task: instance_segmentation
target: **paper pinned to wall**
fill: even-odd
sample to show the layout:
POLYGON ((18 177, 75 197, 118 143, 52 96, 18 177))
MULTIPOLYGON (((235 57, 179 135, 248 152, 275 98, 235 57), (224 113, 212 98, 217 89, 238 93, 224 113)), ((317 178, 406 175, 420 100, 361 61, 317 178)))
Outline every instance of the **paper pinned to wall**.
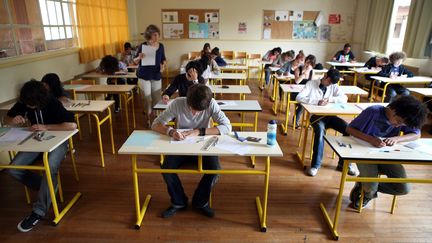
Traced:
POLYGON ((156 50, 158 50, 154 47, 146 45, 142 45, 142 52, 144 55, 144 56, 141 60, 141 65, 144 66, 153 66, 155 65, 156 55, 156 50))
POLYGON ((280 11, 275 11, 275 20, 278 21, 288 21, 288 13, 289 15, 288 11, 282 11, 278 10, 280 11))
POLYGON ((315 25, 319 27, 325 24, 325 19, 324 15, 322 11, 321 10, 315 20, 315 25))
POLYGON ((198 23, 199 21, 199 16, 197 15, 191 15, 193 14, 189 15, 189 22, 198 23))
POLYGON ((306 39, 310 40, 317 39, 317 28, 314 24, 313 21, 309 20, 311 21, 294 21, 293 23, 293 27, 292 38, 295 39, 306 39))
POLYGON ((246 22, 239 22, 238 25, 238 32, 239 34, 243 34, 247 33, 247 26, 246 22))
POLYGON ((325 42, 330 41, 331 35, 331 26, 329 25, 321 25, 319 28, 319 41, 325 42))
POLYGON ((189 38, 209 38, 209 24, 207 23, 189 23, 189 38))
POLYGON ((183 24, 163 24, 163 37, 166 39, 178 39, 182 37, 184 33, 183 24))
POLYGON ((178 21, 178 12, 176 11, 172 11, 168 12, 162 12, 162 22, 165 23, 177 23, 178 21))
POLYGON ((217 23, 210 23, 209 26, 209 38, 216 39, 220 38, 219 37, 219 24, 217 23))
POLYGON ((296 11, 291 11, 291 13, 289 17, 289 20, 292 21, 303 21, 303 11, 294 10, 296 11))
POLYGON ((269 28, 265 29, 264 28, 263 35, 263 39, 271 39, 271 29, 269 28))
POLYGON ((219 13, 217 12, 206 12, 204 16, 205 16, 205 23, 219 23, 219 13))

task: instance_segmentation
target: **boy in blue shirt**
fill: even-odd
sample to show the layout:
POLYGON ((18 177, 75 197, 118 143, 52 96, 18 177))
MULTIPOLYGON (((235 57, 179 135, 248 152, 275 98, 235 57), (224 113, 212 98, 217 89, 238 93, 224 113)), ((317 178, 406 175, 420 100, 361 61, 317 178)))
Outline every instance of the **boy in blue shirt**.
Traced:
MULTIPOLYGON (((346 132, 352 136, 365 141, 376 147, 392 146, 397 143, 415 140, 420 138, 420 129, 422 125, 426 121, 427 109, 423 104, 412 96, 403 96, 391 103, 386 107, 378 105, 372 106, 366 109, 348 125, 346 132), (402 131, 404 135, 398 136, 402 131)), ((369 182, 367 183, 356 183, 350 194, 350 198, 353 208, 358 209, 361 192, 361 188, 363 188, 364 193, 363 208, 373 199, 377 197, 377 192, 395 195, 406 195, 409 191, 409 186, 405 183, 385 183, 369 182)), ((378 177, 380 173, 390 178, 406 178, 406 173, 404 167, 399 164, 358 164, 357 166, 360 171, 360 177, 378 177)))

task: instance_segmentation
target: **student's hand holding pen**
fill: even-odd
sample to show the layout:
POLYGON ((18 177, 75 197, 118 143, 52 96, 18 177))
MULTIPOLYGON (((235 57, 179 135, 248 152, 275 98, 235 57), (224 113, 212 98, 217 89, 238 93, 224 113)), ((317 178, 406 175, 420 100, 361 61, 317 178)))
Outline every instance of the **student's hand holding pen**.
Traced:
POLYGON ((174 130, 171 135, 171 138, 172 136, 175 140, 180 141, 185 139, 186 138, 183 134, 183 133, 176 130, 174 130))
POLYGON ((323 99, 318 102, 319 107, 320 106, 324 106, 328 104, 328 99, 326 98, 327 99, 323 99))
POLYGON ((389 138, 384 138, 383 141, 387 146, 391 146, 395 145, 398 141, 398 137, 387 137, 389 138))
POLYGON ((11 121, 12 124, 10 125, 24 125, 26 123, 26 119, 23 116, 19 115, 17 116, 15 116, 11 121))
POLYGON ((167 95, 163 95, 162 97, 162 101, 164 104, 168 104, 170 97, 167 95))
POLYGON ((48 130, 48 127, 46 125, 40 124, 35 124, 31 126, 31 130, 34 131, 44 131, 48 130))
POLYGON ((193 136, 199 136, 199 130, 197 129, 193 129, 195 130, 191 130, 182 132, 182 133, 184 137, 193 136))
POLYGON ((370 143, 374 146, 379 148, 383 147, 387 145, 384 141, 377 137, 373 137, 369 142, 370 143))

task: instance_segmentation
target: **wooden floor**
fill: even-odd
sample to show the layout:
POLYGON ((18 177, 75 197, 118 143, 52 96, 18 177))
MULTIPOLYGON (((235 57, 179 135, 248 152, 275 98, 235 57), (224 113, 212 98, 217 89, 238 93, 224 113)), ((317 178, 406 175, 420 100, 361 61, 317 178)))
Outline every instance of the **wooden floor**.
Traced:
MULTIPOLYGON (((130 156, 110 155, 109 143, 105 144, 106 168, 101 168, 95 132, 91 135, 84 119, 83 121, 83 140, 75 137, 76 154, 80 179, 79 183, 75 182, 69 157, 63 162, 61 170, 65 198, 70 199, 77 190, 84 195, 56 227, 51 226, 52 212, 30 233, 21 233, 17 231, 16 224, 31 211, 31 206, 26 204, 23 186, 14 181, 4 173, 0 173, 0 242, 52 241, 61 242, 129 242, 133 241, 146 242, 321 242, 332 241, 329 232, 319 209, 319 203, 323 201, 332 214, 339 184, 340 172, 335 171, 336 160, 332 160, 330 151, 327 147, 322 169, 315 178, 306 176, 294 156, 299 132, 289 132, 287 136, 278 134, 278 141, 284 152, 284 157, 272 159, 271 170, 267 226, 267 233, 260 233, 254 198, 262 193, 263 178, 258 176, 222 176, 213 193, 213 206, 217 215, 211 220, 191 209, 179 213, 170 219, 162 219, 159 215, 169 204, 169 198, 161 175, 147 175, 139 177, 143 201, 144 193, 151 193, 153 197, 142 227, 139 231, 134 229, 135 213, 130 156)), ((412 185, 412 193, 399 198, 395 215, 390 215, 391 197, 387 195, 382 195, 360 214, 348 207, 349 203, 348 195, 353 184, 349 182, 344 193, 339 231, 341 235, 340 242, 430 242, 432 237, 432 185, 418 184, 412 185)), ((265 131, 268 120, 274 119, 267 93, 257 90, 256 82, 252 82, 253 95, 248 95, 246 99, 259 99, 264 111, 259 115, 259 131, 265 131)), ((123 113, 114 113, 116 150, 118 150, 127 137, 123 113)), ((221 161, 224 168, 236 168, 249 166, 248 158, 224 157, 221 161)), ((200 177, 191 174, 181 176, 186 191, 190 198, 200 177)), ((428 166, 407 167, 409 175, 426 177, 432 173, 432 167, 428 166)), ((142 101, 137 97, 136 101, 138 129, 144 129, 144 116, 142 112, 142 101)), ((141 163, 157 166, 159 157, 140 157, 141 163)), ((238 114, 229 114, 232 121, 239 119, 238 114)), ((104 140, 109 142, 107 129, 104 133, 104 140)), ((262 168, 263 160, 258 159, 257 167, 262 168)), ((281 113, 276 119, 282 121, 283 117, 281 113)))

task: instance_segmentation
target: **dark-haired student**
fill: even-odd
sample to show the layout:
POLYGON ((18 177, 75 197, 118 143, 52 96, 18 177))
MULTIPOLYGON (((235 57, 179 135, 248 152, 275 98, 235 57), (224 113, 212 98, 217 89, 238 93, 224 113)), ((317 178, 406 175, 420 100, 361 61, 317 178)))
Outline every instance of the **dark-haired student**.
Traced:
POLYGON ((49 91, 51 95, 58 99, 63 105, 63 106, 68 107, 70 106, 72 102, 71 102, 69 94, 65 91, 58 75, 54 73, 49 73, 43 76, 41 81, 49 91))
MULTIPOLYGON (((108 56, 103 57, 99 65, 98 70, 98 71, 109 75, 127 73, 128 71, 126 66, 123 62, 119 62, 117 58, 111 55, 106 55, 108 56)), ((115 112, 119 112, 120 106, 119 94, 108 94, 106 98, 106 99, 111 100, 109 99, 113 98, 115 102, 115 112)), ((107 78, 107 84, 111 85, 120 84, 124 84, 126 83, 124 79, 122 78, 107 78)))
MULTIPOLYGON (((269 68, 270 66, 275 67, 281 67, 281 56, 282 50, 280 47, 276 47, 271 50, 267 51, 267 52, 262 58, 263 61, 267 61, 271 62, 271 64, 267 64, 264 66, 265 72, 265 81, 266 87, 269 83, 270 79, 271 71, 269 68)), ((262 89, 265 87, 259 87, 262 89)))
POLYGON ((205 43, 202 50, 201 51, 201 55, 207 53, 211 53, 212 49, 211 48, 210 43, 205 43))
POLYGON ((226 61, 222 58, 218 47, 214 47, 211 51, 211 58, 216 62, 219 67, 227 66, 227 65, 226 61))
MULTIPOLYGON (((387 65, 389 62, 389 58, 385 57, 373 56, 375 57, 371 57, 365 64, 364 67, 366 67, 369 69, 380 71, 382 70, 383 66, 387 65)), ((369 78, 374 75, 371 74, 366 74, 365 77, 365 79, 370 81, 370 85, 369 90, 372 91, 373 79, 369 78)), ((370 98, 371 94, 371 92, 369 92, 369 94, 368 98, 370 98)))
MULTIPOLYGON (((392 146, 400 142, 405 142, 415 140, 420 138, 420 129, 426 119, 427 113, 426 106, 412 96, 402 96, 391 103, 386 107, 378 105, 367 108, 348 125, 347 132, 352 136, 367 142, 376 147, 392 146), (399 136, 402 131, 403 135, 399 136)), ((404 183, 383 183, 373 182, 361 183, 357 182, 349 195, 353 208, 358 209, 360 204, 361 189, 363 188, 364 196, 362 207, 365 207, 372 199, 377 198, 379 192, 394 195, 404 195, 408 193, 410 189, 408 184, 404 183)), ((360 171, 360 177, 378 177, 382 174, 390 178, 407 178, 403 165, 397 164, 357 164, 360 171)))
MULTIPOLYGON (((32 80, 25 83, 20 91, 19 100, 8 112, 5 118, 5 124, 12 126, 22 126, 29 122, 31 125, 30 129, 33 131, 58 130, 73 130, 77 127, 74 121, 74 115, 65 109, 61 103, 57 99, 50 95, 44 84, 38 81, 32 80)), ((22 232, 28 232, 46 215, 51 203, 49 190, 45 176, 31 171, 25 170, 7 169, 6 172, 14 178, 33 190, 38 191, 37 198, 33 205, 31 214, 23 219, 17 226, 18 230, 22 232)), ((53 183, 54 187, 57 188, 57 173, 61 163, 64 158, 68 148, 68 142, 66 141, 51 152, 48 156, 53 183)), ((32 165, 43 153, 32 152, 19 152, 12 161, 10 165, 32 165)))
POLYGON ((220 69, 215 60, 212 59, 210 53, 204 53, 198 61, 200 63, 202 71, 202 77, 204 78, 205 82, 205 84, 207 84, 210 78, 212 73, 220 74, 220 69))
MULTIPOLYGON (((133 57, 135 56, 135 51, 132 46, 130 42, 125 42, 124 45, 124 51, 121 53, 120 62, 122 62, 126 64, 126 66, 133 65, 134 65, 133 57)), ((138 79, 136 78, 127 78, 126 80, 127 84, 133 85, 137 85, 138 79)), ((128 69, 128 71, 133 71, 132 69, 128 69)))
MULTIPOLYGON (((395 78, 403 75, 409 77, 414 77, 413 73, 403 66, 402 64, 406 57, 406 54, 403 52, 393 52, 389 57, 390 64, 383 66, 382 70, 376 75, 379 76, 392 78, 395 78)), ((386 96, 384 100, 386 102, 390 102, 394 100, 397 95, 406 96, 410 95, 409 90, 399 84, 389 84, 387 87, 386 96)), ((382 88, 385 84, 381 84, 382 88)))
POLYGON ((166 104, 168 104, 170 97, 178 90, 178 97, 185 97, 187 94, 188 88, 194 84, 200 83, 205 85, 205 81, 202 75, 200 62, 196 61, 190 61, 186 66, 186 73, 177 75, 170 84, 165 90, 162 95, 162 101, 166 104))
MULTIPOLYGON (((324 106, 330 103, 346 103, 348 99, 346 95, 341 91, 337 83, 338 83, 340 76, 338 69, 330 69, 323 78, 307 82, 303 90, 297 95, 296 99, 299 103, 313 105, 324 106)), ((336 116, 319 116, 313 115, 310 119, 314 132, 314 140, 313 153, 311 165, 306 172, 309 176, 316 176, 321 165, 324 149, 324 140, 323 138, 326 132, 326 129, 331 128, 341 133, 345 136, 349 135, 346 132, 347 122, 336 116)), ((354 165, 349 164, 349 175, 357 175, 358 173, 354 165)), ((337 170, 341 171, 343 166, 343 161, 339 159, 337 170)))
POLYGON ((351 50, 351 45, 348 43, 346 43, 343 48, 344 49, 339 51, 333 56, 332 60, 334 61, 341 62, 355 62, 355 56, 353 52, 351 50))
MULTIPOLYGON (((152 129, 157 132, 168 135, 176 140, 183 140, 187 137, 192 136, 219 135, 228 134, 231 130, 230 121, 222 111, 217 103, 213 98, 210 88, 202 84, 196 84, 188 88, 187 97, 179 97, 172 101, 164 112, 153 121, 152 129), (178 128, 167 127, 167 123, 176 118, 178 128), (210 119, 220 125, 213 127, 209 126, 210 119), (181 131, 177 129, 192 129, 188 131, 181 131)), ((173 216, 176 212, 187 208, 188 204, 188 198, 185 193, 180 180, 177 174, 170 174, 164 173, 163 177, 167 185, 168 192, 171 199, 171 206, 162 213, 162 218, 168 218, 173 216)), ((192 206, 208 217, 214 217, 214 211, 209 206, 209 199, 211 190, 218 178, 218 174, 205 174, 202 178, 197 187, 193 196, 192 202, 192 206)), ((178 169, 185 163, 197 161, 197 156, 177 156, 172 155, 166 156, 162 168, 165 169, 178 169)), ((219 160, 217 156, 203 156, 203 170, 220 170, 219 160)))

